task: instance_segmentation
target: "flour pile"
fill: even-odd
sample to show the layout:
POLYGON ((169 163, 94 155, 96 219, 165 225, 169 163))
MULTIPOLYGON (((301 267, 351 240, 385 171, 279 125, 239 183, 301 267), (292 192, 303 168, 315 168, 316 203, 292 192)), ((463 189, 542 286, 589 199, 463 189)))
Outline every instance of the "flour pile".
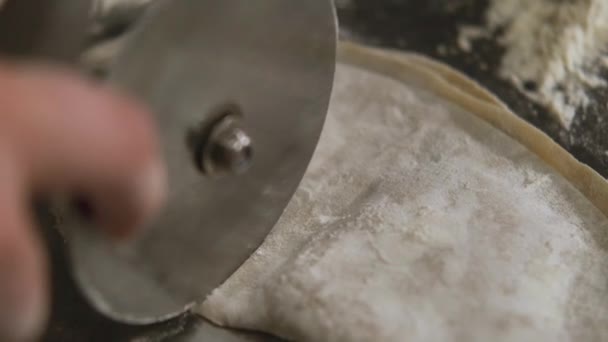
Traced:
POLYGON ((481 34, 470 27, 463 27, 460 31, 459 44, 466 53, 470 51, 471 42, 482 37, 497 36, 500 44, 506 48, 499 72, 500 77, 511 82, 522 92, 534 101, 550 110, 565 128, 569 128, 578 110, 586 108, 590 103, 588 93, 591 89, 608 86, 608 83, 599 77, 601 70, 607 66, 607 59, 604 54, 608 45, 608 2, 604 0, 492 0, 486 15, 485 34, 481 34))

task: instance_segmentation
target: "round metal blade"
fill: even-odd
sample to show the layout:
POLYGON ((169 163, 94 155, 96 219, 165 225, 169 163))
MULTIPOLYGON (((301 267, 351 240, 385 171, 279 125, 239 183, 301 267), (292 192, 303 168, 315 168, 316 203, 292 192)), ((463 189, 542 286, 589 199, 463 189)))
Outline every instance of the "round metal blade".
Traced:
POLYGON ((153 109, 160 128, 170 179, 169 201, 163 213, 140 240, 129 246, 117 247, 74 217, 66 218, 62 228, 68 232, 72 259, 77 281, 95 307, 113 319, 136 324, 150 323, 174 317, 201 300, 230 276, 261 243, 280 216, 301 180, 317 143, 327 112, 334 74, 336 46, 336 25, 334 9, 330 0, 169 0, 156 3, 137 25, 128 45, 113 67, 111 81, 145 102, 153 109), (231 113, 253 144, 253 162, 249 170, 241 174, 226 174, 219 176, 203 172, 198 161, 200 143, 210 136, 210 129, 227 113, 231 113))

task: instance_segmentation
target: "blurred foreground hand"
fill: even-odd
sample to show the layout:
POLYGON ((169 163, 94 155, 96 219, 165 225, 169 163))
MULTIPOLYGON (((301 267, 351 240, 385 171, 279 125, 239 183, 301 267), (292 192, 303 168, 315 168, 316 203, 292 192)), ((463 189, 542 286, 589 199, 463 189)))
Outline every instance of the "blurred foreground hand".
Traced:
POLYGON ((33 195, 40 193, 75 193, 85 195, 90 201, 96 222, 114 238, 126 238, 145 222, 161 205, 165 191, 165 174, 153 123, 145 109, 102 86, 88 82, 66 71, 36 66, 0 64, 0 341, 14 341, 31 340, 41 331, 47 315, 48 291, 46 254, 33 227, 30 206, 33 195))

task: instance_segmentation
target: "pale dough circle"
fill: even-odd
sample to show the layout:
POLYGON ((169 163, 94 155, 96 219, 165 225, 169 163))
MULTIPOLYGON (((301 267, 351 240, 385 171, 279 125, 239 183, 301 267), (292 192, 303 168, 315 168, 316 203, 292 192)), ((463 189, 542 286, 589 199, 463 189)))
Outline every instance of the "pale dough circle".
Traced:
POLYGON ((450 68, 418 56, 369 49, 342 42, 333 98, 328 118, 316 155, 299 189, 279 223, 258 251, 196 310, 219 325, 264 331, 293 340, 319 341, 608 341, 608 188, 604 178, 577 161, 545 135, 516 116, 490 94, 450 68))

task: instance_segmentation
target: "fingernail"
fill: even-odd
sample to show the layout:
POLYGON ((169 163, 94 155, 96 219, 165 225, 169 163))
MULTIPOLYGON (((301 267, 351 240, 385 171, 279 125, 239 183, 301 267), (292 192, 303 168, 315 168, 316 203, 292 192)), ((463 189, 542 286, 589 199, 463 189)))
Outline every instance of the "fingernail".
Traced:
POLYGON ((20 264, 18 258, 9 256, 0 255, 0 341, 16 342, 19 341, 33 341, 39 334, 46 315, 44 307, 44 302, 43 295, 40 290, 43 286, 33 283, 38 279, 33 279, 28 273, 28 268, 20 264))

